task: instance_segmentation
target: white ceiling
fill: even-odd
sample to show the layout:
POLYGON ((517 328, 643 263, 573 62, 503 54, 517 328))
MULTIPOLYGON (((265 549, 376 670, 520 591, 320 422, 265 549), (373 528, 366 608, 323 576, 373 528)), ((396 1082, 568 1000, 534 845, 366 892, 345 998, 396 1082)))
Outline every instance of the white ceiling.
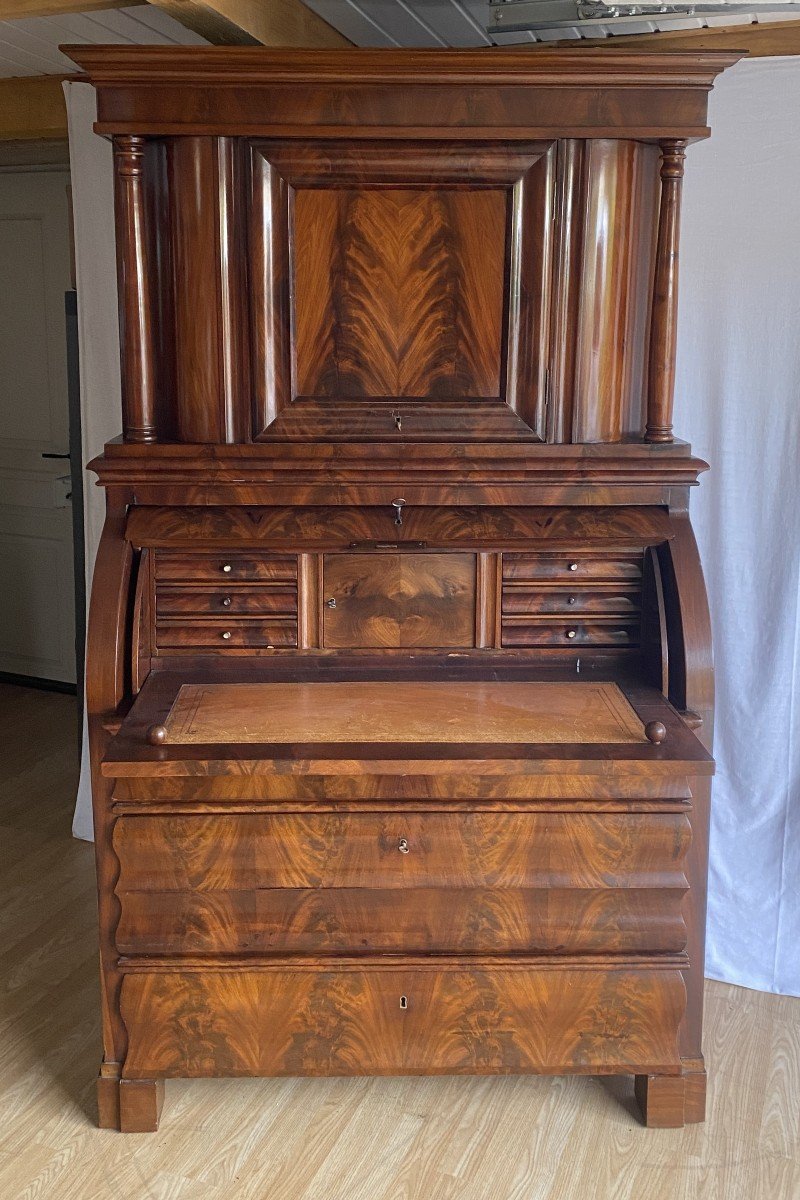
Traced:
POLYGON ((206 44, 204 39, 190 31, 158 8, 146 3, 135 7, 104 10, 87 14, 65 14, 0 22, 0 77, 12 77, 74 73, 77 69, 74 63, 58 52, 58 45, 67 43, 100 44, 206 44))
MULTIPOLYGON (((623 36, 618 29, 598 22, 582 23, 581 27, 562 28, 536 33, 486 33, 491 17, 487 0, 303 0, 308 6, 357 45, 378 47, 401 46, 428 47, 445 46, 476 46, 612 36, 623 36)), ((727 26, 791 18, 794 14, 769 14, 753 12, 681 19, 677 21, 642 20, 628 27, 628 33, 641 33, 701 27, 727 26)))
MULTIPOLYGON (((534 34, 485 32, 491 16, 487 0, 303 0, 309 7, 358 46, 383 47, 474 47, 501 44, 611 35, 620 31, 594 22, 580 28, 563 28, 534 34)), ((73 73, 76 66, 57 51, 60 43, 110 44, 206 44, 204 39, 184 27, 159 8, 145 3, 133 7, 0 22, 0 77, 73 73)), ((680 21, 681 28, 734 24, 782 19, 775 14, 749 14, 710 16, 680 21)), ((655 31, 660 28, 676 28, 675 22, 643 21, 628 32, 655 31)), ((261 3, 278 3, 282 0, 257 0, 261 3)))

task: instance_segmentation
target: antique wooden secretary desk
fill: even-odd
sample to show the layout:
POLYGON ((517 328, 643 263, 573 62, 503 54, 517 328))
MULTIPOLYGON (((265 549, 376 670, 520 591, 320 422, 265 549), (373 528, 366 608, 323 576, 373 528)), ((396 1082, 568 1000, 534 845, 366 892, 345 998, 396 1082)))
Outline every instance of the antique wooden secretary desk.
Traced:
POLYGON ((709 621, 701 569, 688 516, 688 492, 705 466, 671 432, 681 182, 685 144, 706 135, 707 91, 735 55, 603 52, 292 52, 84 47, 68 50, 98 89, 99 132, 114 138, 124 432, 93 465, 109 499, 91 604, 88 675, 100 905, 104 1051, 99 1083, 100 1124, 130 1130, 156 1129, 165 1077, 288 1074, 577 1073, 631 1074, 648 1125, 702 1121, 706 1094, 701 1039, 706 857, 713 694, 709 621))

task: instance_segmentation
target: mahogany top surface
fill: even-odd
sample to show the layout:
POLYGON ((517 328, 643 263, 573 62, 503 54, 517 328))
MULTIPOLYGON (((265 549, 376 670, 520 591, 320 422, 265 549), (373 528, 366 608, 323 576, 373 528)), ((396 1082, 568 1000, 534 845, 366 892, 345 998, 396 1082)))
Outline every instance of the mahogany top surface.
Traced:
POLYGON ((635 743, 645 741, 642 724, 615 683, 393 681, 389 682, 191 684, 182 686, 166 722, 168 743, 287 743, 398 742, 438 744, 467 743, 539 744, 562 743, 635 743))

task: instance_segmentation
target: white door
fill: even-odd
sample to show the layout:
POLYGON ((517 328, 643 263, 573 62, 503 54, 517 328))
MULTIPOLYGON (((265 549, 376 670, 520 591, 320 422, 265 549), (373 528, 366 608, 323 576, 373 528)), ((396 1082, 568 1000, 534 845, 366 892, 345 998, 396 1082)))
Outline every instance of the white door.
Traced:
POLYGON ((73 548, 68 457, 47 458, 42 455, 67 455, 69 450, 64 293, 71 285, 68 190, 69 176, 65 170, 0 170, 0 671, 69 683, 76 681, 73 548))

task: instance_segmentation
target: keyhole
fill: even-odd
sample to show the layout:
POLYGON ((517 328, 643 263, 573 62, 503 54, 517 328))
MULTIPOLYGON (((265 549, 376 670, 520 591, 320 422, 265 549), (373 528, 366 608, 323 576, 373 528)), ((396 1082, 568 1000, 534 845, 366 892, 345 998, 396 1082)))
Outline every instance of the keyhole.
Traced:
POLYGON ((405 994, 400 996, 399 1005, 401 1010, 405 1010, 408 1009, 408 998, 405 994))
POLYGON ((402 415, 398 412, 393 412, 392 417, 397 431, 401 431, 402 427, 402 415))
POLYGON ((406 838, 401 838, 398 843, 398 849, 400 853, 404 854, 408 854, 410 849, 408 841, 406 838))

